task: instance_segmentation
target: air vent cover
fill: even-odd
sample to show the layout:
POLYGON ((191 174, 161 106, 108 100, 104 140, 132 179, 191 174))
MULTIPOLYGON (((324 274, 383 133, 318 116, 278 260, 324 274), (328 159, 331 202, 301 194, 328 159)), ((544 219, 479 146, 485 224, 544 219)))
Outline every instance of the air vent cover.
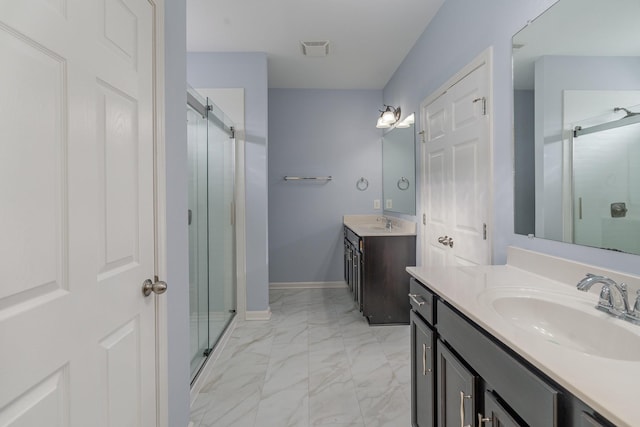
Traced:
POLYGON ((302 49, 302 53, 306 56, 313 57, 324 57, 328 55, 329 51, 329 41, 302 41, 301 44, 302 49))

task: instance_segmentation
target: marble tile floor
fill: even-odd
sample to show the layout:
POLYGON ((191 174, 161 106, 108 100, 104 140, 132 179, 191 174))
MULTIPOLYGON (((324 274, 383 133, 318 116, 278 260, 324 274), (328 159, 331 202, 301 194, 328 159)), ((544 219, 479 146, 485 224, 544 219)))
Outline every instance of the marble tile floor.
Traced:
POLYGON ((370 326, 356 308, 348 289, 270 290, 271 321, 239 322, 192 407, 191 417, 194 427, 301 427, 310 426, 337 427, 410 427, 410 326, 370 326))

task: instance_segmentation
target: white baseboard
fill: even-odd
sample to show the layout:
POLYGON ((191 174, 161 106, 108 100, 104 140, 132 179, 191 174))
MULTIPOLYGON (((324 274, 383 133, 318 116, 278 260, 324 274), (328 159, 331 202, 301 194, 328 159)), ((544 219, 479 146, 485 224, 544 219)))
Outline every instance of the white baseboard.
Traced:
POLYGON ((273 282, 269 284, 269 289, 317 289, 326 288, 324 289, 333 288, 346 288, 347 286, 346 282, 342 281, 337 281, 333 282, 273 282))
POLYGON ((270 320, 271 316, 271 312, 270 307, 266 310, 262 311, 251 311, 247 310, 245 314, 245 320, 250 321, 259 321, 270 320))
POLYGON ((191 406, 206 383, 213 369, 215 363, 224 349, 232 333, 236 326, 239 317, 236 314, 229 325, 225 330, 223 334, 219 339, 211 355, 209 356, 196 380, 192 386, 190 392, 190 404, 191 406))

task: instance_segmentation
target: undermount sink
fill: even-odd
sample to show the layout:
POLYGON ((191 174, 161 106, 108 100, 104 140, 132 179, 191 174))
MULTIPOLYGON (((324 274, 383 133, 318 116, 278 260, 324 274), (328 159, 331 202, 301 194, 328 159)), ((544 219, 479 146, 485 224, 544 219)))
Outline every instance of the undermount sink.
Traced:
POLYGON ((483 298, 502 317, 520 329, 560 346, 598 357, 628 361, 640 361, 640 336, 617 322, 621 322, 597 310, 591 302, 586 303, 580 296, 573 297, 569 295, 530 289, 493 289, 484 293, 483 298))
POLYGON ((382 224, 363 224, 359 226, 364 229, 373 231, 377 232, 386 231, 390 231, 382 224))

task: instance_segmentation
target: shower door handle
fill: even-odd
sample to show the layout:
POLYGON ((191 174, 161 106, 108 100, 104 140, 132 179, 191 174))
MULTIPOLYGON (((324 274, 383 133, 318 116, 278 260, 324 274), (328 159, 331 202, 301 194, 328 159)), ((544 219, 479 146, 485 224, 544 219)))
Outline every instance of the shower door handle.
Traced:
POLYGON ((142 291, 144 296, 147 297, 154 293, 159 295, 165 293, 167 289, 167 282, 157 280, 154 282, 150 279, 146 279, 143 283, 142 291))

